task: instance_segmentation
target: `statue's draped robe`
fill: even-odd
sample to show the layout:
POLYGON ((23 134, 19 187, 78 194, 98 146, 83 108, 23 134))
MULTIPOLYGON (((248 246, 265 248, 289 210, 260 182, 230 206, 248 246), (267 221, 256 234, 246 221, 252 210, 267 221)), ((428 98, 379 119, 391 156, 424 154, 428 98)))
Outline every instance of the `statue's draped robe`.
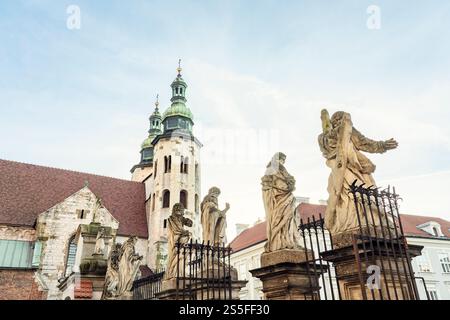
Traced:
POLYGON ((130 292, 132 288, 133 283, 135 279, 141 262, 139 256, 135 254, 134 242, 126 241, 122 247, 122 254, 119 263, 119 279, 118 288, 117 292, 119 296, 126 292, 130 292))
MULTIPOLYGON (((329 198, 325 216, 325 227, 333 234, 353 230, 359 227, 353 198, 349 193, 348 187, 357 179, 357 185, 364 184, 368 187, 376 185, 372 175, 376 167, 361 151, 373 153, 382 153, 386 151, 383 142, 368 139, 353 127, 349 114, 345 113, 339 127, 322 134, 319 137, 319 144, 326 161, 327 166, 331 168, 331 173, 328 180, 328 186, 329 198)), ((372 225, 379 225, 379 217, 376 217, 374 222, 370 221, 372 225)))
POLYGON ((201 210, 202 214, 201 218, 203 230, 203 240, 205 243, 209 243, 213 245, 222 244, 226 243, 226 217, 224 213, 218 209, 217 205, 214 201, 206 199, 201 205, 201 210))
MULTIPOLYGON (((184 244, 188 242, 190 238, 190 236, 183 227, 190 224, 191 220, 185 218, 180 214, 173 214, 169 217, 168 222, 169 231, 168 238, 168 259, 167 268, 165 276, 166 279, 170 279, 177 276, 177 250, 176 245, 177 243, 184 244)), ((180 258, 181 264, 179 268, 181 274, 182 266, 181 256, 180 258)))
POLYGON ((265 175, 262 179, 262 185, 263 199, 265 208, 267 225, 267 231, 268 239, 265 248, 265 252, 270 252, 283 249, 296 249, 300 247, 299 242, 299 238, 297 229, 298 225, 295 213, 295 199, 292 193, 295 189, 295 180, 286 170, 283 165, 279 164, 273 165, 268 167, 265 175))

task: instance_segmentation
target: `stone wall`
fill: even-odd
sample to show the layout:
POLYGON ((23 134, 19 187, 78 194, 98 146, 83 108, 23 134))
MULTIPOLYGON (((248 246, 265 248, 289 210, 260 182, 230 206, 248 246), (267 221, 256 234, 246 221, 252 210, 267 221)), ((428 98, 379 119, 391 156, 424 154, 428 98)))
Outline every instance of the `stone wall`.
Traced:
POLYGON ((0 240, 6 240, 27 241, 31 242, 35 241, 36 233, 35 229, 34 228, 24 227, 17 227, 4 225, 0 225, 0 240))
MULTIPOLYGON (((92 220, 97 197, 92 193, 87 186, 82 189, 39 216, 37 226, 37 238, 43 242, 43 249, 41 257, 41 263, 40 276, 46 287, 48 287, 48 299, 61 299, 61 293, 58 288, 58 279, 65 277, 67 255, 70 239, 76 232, 80 224, 89 224, 92 220), (81 210, 84 210, 84 217, 80 216, 81 210)), ((118 223, 111 215, 106 208, 102 207, 97 214, 102 225, 118 229, 118 223)), ((79 265, 80 261, 75 261, 75 266, 79 265)))
POLYGON ((32 270, 0 270, 0 300, 42 300, 46 299, 46 293, 40 290, 35 280, 35 272, 32 270))

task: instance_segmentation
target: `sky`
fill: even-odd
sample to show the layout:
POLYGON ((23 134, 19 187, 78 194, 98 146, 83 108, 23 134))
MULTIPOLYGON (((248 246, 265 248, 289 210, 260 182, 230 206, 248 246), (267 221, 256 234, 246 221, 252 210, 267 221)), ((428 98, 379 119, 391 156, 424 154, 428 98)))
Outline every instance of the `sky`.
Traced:
POLYGON ((194 132, 202 143, 202 197, 212 185, 222 188, 220 204, 231 203, 228 215, 229 237, 233 237, 235 223, 251 224, 264 216, 260 180, 271 157, 277 150, 287 154, 286 168, 296 179, 296 196, 310 197, 313 203, 328 197, 326 189, 329 171, 317 145, 317 136, 321 133, 320 110, 326 107, 331 113, 342 110, 351 113, 354 126, 365 135, 377 141, 395 137, 400 148, 381 155, 368 155, 377 166, 374 176, 379 186, 394 185, 402 197, 401 212, 450 219, 450 44, 450 3, 439 0, 421 1, 377 1, 373 0, 305 1, 228 0, 224 1, 172 1, 2 0, 0 6, 0 158, 127 179, 131 179, 130 168, 139 161, 139 148, 147 133, 156 95, 160 94, 160 110, 170 106, 170 84, 175 77, 178 59, 182 59, 183 76, 188 85, 187 100, 195 118, 194 132), (79 10, 79 16, 70 10, 74 4, 79 10))

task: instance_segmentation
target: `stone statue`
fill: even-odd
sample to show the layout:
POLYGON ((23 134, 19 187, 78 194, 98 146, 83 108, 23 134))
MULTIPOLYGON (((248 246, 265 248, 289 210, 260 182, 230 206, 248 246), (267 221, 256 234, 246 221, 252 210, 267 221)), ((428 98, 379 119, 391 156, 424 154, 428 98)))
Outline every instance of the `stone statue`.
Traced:
POLYGON ((230 207, 229 203, 226 203, 226 208, 223 210, 219 210, 218 205, 218 197, 220 194, 220 189, 216 187, 212 187, 207 194, 201 204, 201 217, 203 232, 203 241, 212 245, 221 245, 227 243, 226 234, 226 214, 230 207))
MULTIPOLYGON (((354 205, 354 201, 348 191, 348 187, 356 180, 358 185, 365 184, 366 187, 375 186, 375 182, 372 175, 376 167, 361 151, 372 153, 383 153, 389 150, 397 148, 398 144, 393 138, 385 141, 375 141, 367 138, 360 133, 357 129, 353 127, 350 114, 341 111, 334 113, 330 120, 328 110, 322 110, 321 115, 323 133, 319 135, 318 140, 321 151, 326 159, 326 164, 331 170, 328 182, 329 199, 325 215, 325 227, 333 234, 354 230, 358 227, 357 214, 354 205)), ((380 220, 375 218, 375 224, 380 220)))
POLYGON ((100 228, 98 231, 96 239, 96 242, 94 251, 94 255, 102 255, 103 257, 105 247, 105 243, 104 238, 105 234, 105 230, 104 228, 100 228))
POLYGON ((183 244, 188 243, 191 237, 191 233, 187 230, 184 229, 185 226, 192 227, 193 223, 190 219, 184 217, 184 213, 185 209, 182 203, 178 203, 173 206, 172 213, 168 220, 168 256, 167 267, 165 273, 165 279, 171 279, 177 277, 177 249, 176 247, 177 243, 183 244))
POLYGON ((131 291, 133 283, 139 270, 140 263, 143 257, 135 253, 135 245, 137 241, 137 237, 130 237, 123 245, 116 244, 111 252, 108 262, 108 267, 105 279, 103 299, 115 299, 128 298, 132 295, 131 291))
POLYGON ((119 261, 121 253, 121 249, 122 245, 120 244, 115 244, 111 251, 108 261, 103 293, 102 299, 111 299, 117 296, 117 292, 119 280, 119 261))
POLYGON ((299 240, 298 227, 299 223, 295 213, 295 199, 292 192, 295 190, 295 179, 287 171, 284 166, 286 156, 282 153, 276 153, 267 167, 265 174, 262 178, 262 189, 264 205, 266 214, 267 228, 267 235, 268 239, 265 246, 265 253, 286 249, 297 249, 301 248, 299 240))

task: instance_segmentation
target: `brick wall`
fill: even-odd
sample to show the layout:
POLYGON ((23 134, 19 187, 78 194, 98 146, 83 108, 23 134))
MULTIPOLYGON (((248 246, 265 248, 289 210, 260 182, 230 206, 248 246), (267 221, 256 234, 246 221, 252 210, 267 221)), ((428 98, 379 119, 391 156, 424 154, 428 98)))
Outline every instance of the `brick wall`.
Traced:
POLYGON ((38 286, 34 278, 34 270, 0 270, 0 300, 42 300, 46 299, 46 293, 38 290, 38 286))

